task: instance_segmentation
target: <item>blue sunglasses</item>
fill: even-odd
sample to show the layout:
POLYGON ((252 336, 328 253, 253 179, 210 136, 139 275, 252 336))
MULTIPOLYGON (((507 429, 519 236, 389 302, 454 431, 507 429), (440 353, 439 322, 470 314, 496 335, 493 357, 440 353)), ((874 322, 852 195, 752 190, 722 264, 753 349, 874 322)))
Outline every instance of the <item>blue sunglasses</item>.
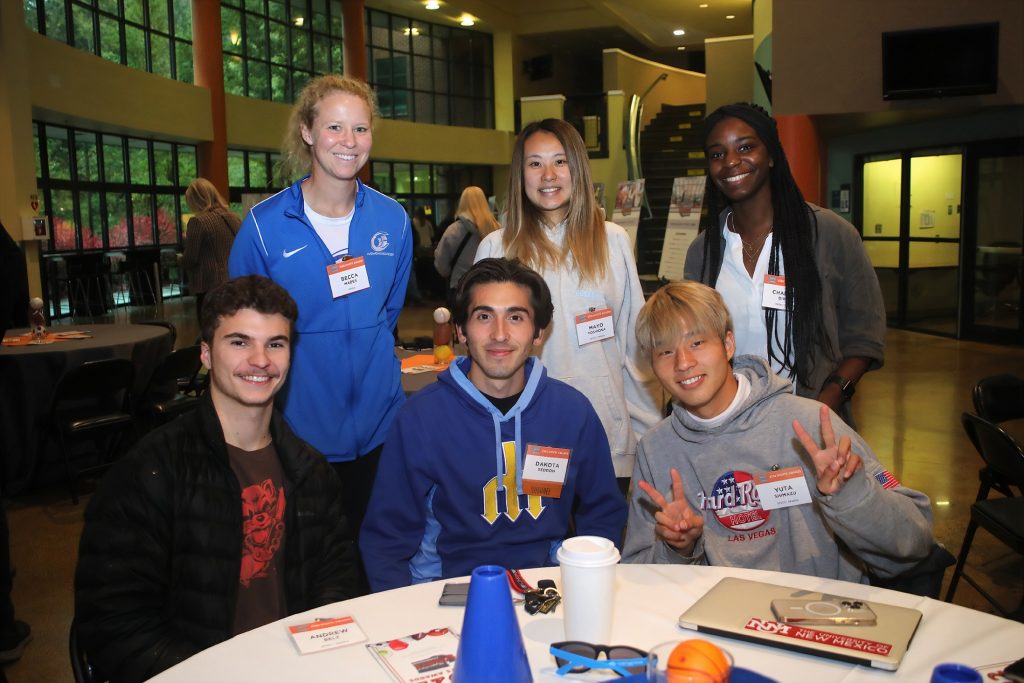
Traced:
POLYGON ((646 672, 647 660, 647 652, 628 646, 606 646, 577 641, 566 641, 550 645, 550 651, 559 667, 556 673, 561 676, 571 673, 582 673, 592 669, 609 669, 623 677, 646 672), (600 654, 605 654, 606 659, 597 659, 600 654))

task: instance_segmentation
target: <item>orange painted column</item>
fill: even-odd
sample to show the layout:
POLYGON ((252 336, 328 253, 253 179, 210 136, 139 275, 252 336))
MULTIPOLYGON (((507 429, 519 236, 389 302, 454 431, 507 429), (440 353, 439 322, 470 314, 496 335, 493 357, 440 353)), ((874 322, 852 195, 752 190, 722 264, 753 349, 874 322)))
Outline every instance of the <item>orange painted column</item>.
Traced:
MULTIPOLYGON (((368 69, 365 26, 366 18, 364 0, 342 0, 343 24, 343 46, 344 74, 367 81, 368 77, 368 69)), ((359 178, 365 183, 369 183, 371 176, 369 162, 359 171, 359 178)))
POLYGON ((364 0, 342 0, 343 24, 343 47, 344 73, 365 80, 368 76, 368 67, 366 51, 365 10, 364 0))
POLYGON ((817 130, 812 119, 806 115, 775 116, 778 126, 779 136, 793 175, 806 201, 823 206, 825 175, 822 171, 825 151, 821 145, 817 130))
POLYGON ((195 84, 208 89, 211 97, 211 113, 213 137, 211 141, 200 142, 198 146, 198 168, 200 175, 211 181, 224 197, 228 198, 227 140, 220 3, 209 0, 192 0, 193 54, 195 84))

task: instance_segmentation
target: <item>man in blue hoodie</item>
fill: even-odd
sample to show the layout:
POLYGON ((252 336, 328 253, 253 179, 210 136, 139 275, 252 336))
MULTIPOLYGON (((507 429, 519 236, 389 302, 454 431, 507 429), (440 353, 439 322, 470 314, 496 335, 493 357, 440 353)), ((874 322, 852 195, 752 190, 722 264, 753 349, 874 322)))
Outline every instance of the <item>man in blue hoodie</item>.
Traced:
POLYGON ((456 358, 436 383, 415 394, 402 408, 388 437, 359 541, 372 589, 378 591, 421 582, 470 574, 478 565, 497 564, 511 569, 555 565, 555 553, 574 523, 576 535, 599 535, 619 544, 627 512, 612 469, 607 439, 598 417, 586 397, 566 384, 548 377, 543 366, 530 352, 539 345, 553 314, 550 292, 542 277, 516 261, 490 257, 475 264, 460 280, 453 314, 460 341, 467 345, 469 356, 456 358))

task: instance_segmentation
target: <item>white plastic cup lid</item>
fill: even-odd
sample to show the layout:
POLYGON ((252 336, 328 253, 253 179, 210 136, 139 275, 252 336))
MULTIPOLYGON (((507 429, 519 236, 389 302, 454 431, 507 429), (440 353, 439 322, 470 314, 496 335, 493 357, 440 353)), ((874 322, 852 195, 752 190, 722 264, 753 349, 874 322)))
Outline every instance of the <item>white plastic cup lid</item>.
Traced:
POLYGON ((557 558, 560 564, 566 564, 582 567, 601 567, 618 563, 620 558, 619 552, 612 541, 602 537, 592 536, 577 536, 564 541, 557 552, 557 558))

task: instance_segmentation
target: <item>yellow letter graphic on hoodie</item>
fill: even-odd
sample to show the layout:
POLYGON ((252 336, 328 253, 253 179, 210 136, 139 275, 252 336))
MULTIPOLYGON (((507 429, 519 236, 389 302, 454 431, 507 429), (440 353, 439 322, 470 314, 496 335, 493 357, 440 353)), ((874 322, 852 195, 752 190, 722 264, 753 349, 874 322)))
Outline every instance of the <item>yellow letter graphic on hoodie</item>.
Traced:
MULTIPOLYGON (((504 514, 514 523, 522 511, 516 485, 516 473, 515 442, 502 442, 504 461, 504 471, 501 482, 504 486, 505 510, 504 514)), ((501 513, 499 509, 498 479, 494 476, 483 488, 483 505, 484 511, 482 515, 489 524, 494 524, 501 513)), ((527 513, 534 519, 538 519, 544 509, 541 496, 528 495, 527 513)))

